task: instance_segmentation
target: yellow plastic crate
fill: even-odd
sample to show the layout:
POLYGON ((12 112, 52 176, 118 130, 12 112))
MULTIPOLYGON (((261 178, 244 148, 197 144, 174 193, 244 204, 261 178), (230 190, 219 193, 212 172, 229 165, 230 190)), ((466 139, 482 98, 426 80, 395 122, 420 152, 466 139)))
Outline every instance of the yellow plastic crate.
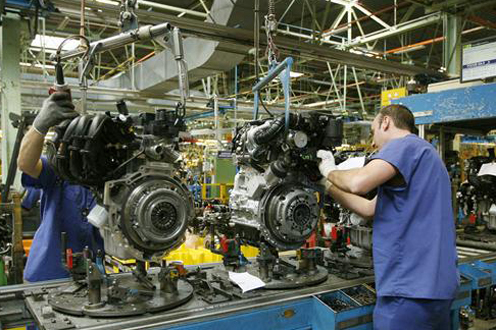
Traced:
MULTIPOLYGON (((177 249, 168 254, 165 258, 168 261, 182 261, 184 265, 196 265, 204 263, 211 263, 222 262, 222 256, 217 254, 212 253, 211 251, 203 247, 203 239, 199 237, 196 248, 187 248, 185 244, 183 244, 177 249)), ((248 246, 242 246, 241 249, 246 258, 256 257, 258 254, 258 249, 254 247, 248 246)))
MULTIPOLYGON (((203 238, 199 238, 195 245, 196 247, 192 248, 188 248, 184 242, 178 249, 174 250, 163 258, 169 262, 176 261, 181 261, 185 265, 196 265, 206 263, 217 263, 222 262, 222 256, 211 252, 211 251, 203 247, 204 243, 203 238)), ((247 246, 242 246, 241 249, 242 253, 248 258, 256 257, 259 251, 258 248, 247 246)), ((127 266, 135 264, 135 259, 120 259, 113 257, 112 259, 119 263, 127 266)), ((115 265, 112 266, 115 273, 119 272, 119 268, 115 265)))

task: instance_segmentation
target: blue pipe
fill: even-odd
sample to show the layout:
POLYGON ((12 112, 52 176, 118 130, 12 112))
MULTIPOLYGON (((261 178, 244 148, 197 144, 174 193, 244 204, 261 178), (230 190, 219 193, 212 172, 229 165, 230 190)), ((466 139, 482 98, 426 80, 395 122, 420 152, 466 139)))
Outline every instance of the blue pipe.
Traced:
POLYGON ((258 91, 269 83, 280 73, 287 68, 291 69, 291 65, 293 64, 293 60, 292 57, 287 57, 286 59, 281 62, 273 69, 269 70, 269 71, 266 77, 262 78, 252 89, 253 92, 258 91))
POLYGON ((252 89, 254 93, 254 117, 255 121, 258 117, 259 107, 259 101, 260 97, 259 93, 260 89, 267 85, 275 78, 276 78, 278 75, 283 86, 285 101, 285 128, 287 133, 289 126, 289 119, 290 97, 290 75, 291 67, 293 63, 293 57, 287 57, 274 68, 268 71, 267 76, 260 80, 252 89))
MULTIPOLYGON (((211 117, 215 114, 213 110, 211 111, 206 111, 201 113, 195 114, 190 115, 185 117, 185 121, 189 121, 198 119, 203 118, 211 117)), ((232 109, 232 107, 219 107, 219 114, 223 114, 222 115, 226 113, 226 109, 232 109)))

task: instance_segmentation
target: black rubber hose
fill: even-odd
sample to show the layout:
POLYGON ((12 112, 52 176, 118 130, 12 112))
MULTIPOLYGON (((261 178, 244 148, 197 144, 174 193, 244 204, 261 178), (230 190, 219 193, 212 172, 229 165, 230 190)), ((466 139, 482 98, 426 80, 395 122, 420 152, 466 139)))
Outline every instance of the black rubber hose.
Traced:
POLYGON ((255 143, 261 145, 261 144, 265 144, 269 142, 280 132, 283 127, 284 129, 284 124, 285 122, 283 117, 279 117, 273 121, 267 129, 261 129, 256 132, 254 138, 255 143))
MULTIPOLYGON (((271 142, 276 135, 284 128, 285 124, 285 118, 283 117, 279 117, 273 120, 273 121, 268 128, 262 130, 262 129, 258 130, 255 134, 254 139, 255 143, 260 145, 265 144, 271 142)), ((290 116, 290 119, 292 119, 292 116, 290 116)))
MULTIPOLYGON (((254 140, 258 145, 265 144, 271 142, 276 135, 284 128, 285 124, 285 120, 284 115, 275 119, 267 129, 262 130, 258 130, 255 134, 254 140)), ((289 129, 296 129, 300 121, 300 117, 294 114, 290 114, 289 119, 289 129)))

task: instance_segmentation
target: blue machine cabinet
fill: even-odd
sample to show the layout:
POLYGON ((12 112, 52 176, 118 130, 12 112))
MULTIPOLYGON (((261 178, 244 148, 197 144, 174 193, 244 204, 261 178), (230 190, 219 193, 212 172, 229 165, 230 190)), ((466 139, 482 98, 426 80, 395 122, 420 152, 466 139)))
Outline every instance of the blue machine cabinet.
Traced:
POLYGON ((7 7, 21 8, 28 9, 32 7, 33 5, 33 1, 29 0, 6 0, 5 5, 7 7))
MULTIPOLYGON (((372 320, 374 303, 362 304, 347 294, 342 290, 337 290, 313 296, 294 302, 262 308, 247 312, 231 315, 191 324, 171 327, 166 329, 185 330, 230 330, 234 329, 239 330, 272 330, 276 329, 295 330, 311 329, 316 330, 348 329, 353 330, 366 330, 373 329, 372 320), (348 307, 343 308, 344 304, 348 307)), ((353 287, 365 290, 364 286, 353 287)), ((374 296, 374 292, 369 291, 370 295, 374 296)))
MULTIPOLYGON (((257 330, 272 330, 276 329, 293 330, 311 329, 316 330, 330 330, 339 329, 362 330, 373 329, 372 319, 375 302, 375 293, 365 284, 319 294, 300 300, 283 304, 273 305, 226 316, 226 315, 200 322, 166 328, 163 329, 186 330, 230 330, 234 327, 238 330, 253 330, 255 326, 257 330)), ((461 308, 471 304, 471 292, 473 288, 474 278, 462 276, 461 286, 458 295, 451 308, 452 329, 459 329, 459 313, 461 308)), ((474 266, 467 265, 462 273, 474 273, 474 266)), ((487 264, 478 266, 487 268, 487 264)), ((495 267, 493 264, 488 267, 495 267)))

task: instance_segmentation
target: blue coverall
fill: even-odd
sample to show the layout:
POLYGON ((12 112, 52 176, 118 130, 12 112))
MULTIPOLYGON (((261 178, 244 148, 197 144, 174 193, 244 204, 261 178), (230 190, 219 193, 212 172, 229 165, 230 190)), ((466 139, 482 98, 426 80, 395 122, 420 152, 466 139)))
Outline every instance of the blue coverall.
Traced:
POLYGON ((377 294, 378 298, 374 313, 374 328, 382 330, 395 329, 416 329, 450 329, 450 307, 459 287, 459 275, 457 265, 456 237, 451 198, 451 183, 445 166, 434 148, 427 142, 413 134, 389 141, 372 159, 383 159, 395 167, 404 180, 404 184, 393 186, 390 182, 379 186, 373 225, 373 254, 377 294))
POLYGON ((61 240, 61 232, 67 232, 67 247, 76 252, 81 252, 86 245, 95 252, 99 249, 103 250, 103 242, 97 229, 88 222, 86 216, 95 204, 95 200, 91 192, 86 188, 71 184, 59 178, 49 164, 46 158, 42 157, 42 170, 40 176, 36 179, 26 174, 22 174, 22 183, 24 187, 38 188, 42 190, 40 207, 41 215, 41 224, 35 234, 24 273, 25 280, 32 282, 70 277, 62 263, 61 240))

